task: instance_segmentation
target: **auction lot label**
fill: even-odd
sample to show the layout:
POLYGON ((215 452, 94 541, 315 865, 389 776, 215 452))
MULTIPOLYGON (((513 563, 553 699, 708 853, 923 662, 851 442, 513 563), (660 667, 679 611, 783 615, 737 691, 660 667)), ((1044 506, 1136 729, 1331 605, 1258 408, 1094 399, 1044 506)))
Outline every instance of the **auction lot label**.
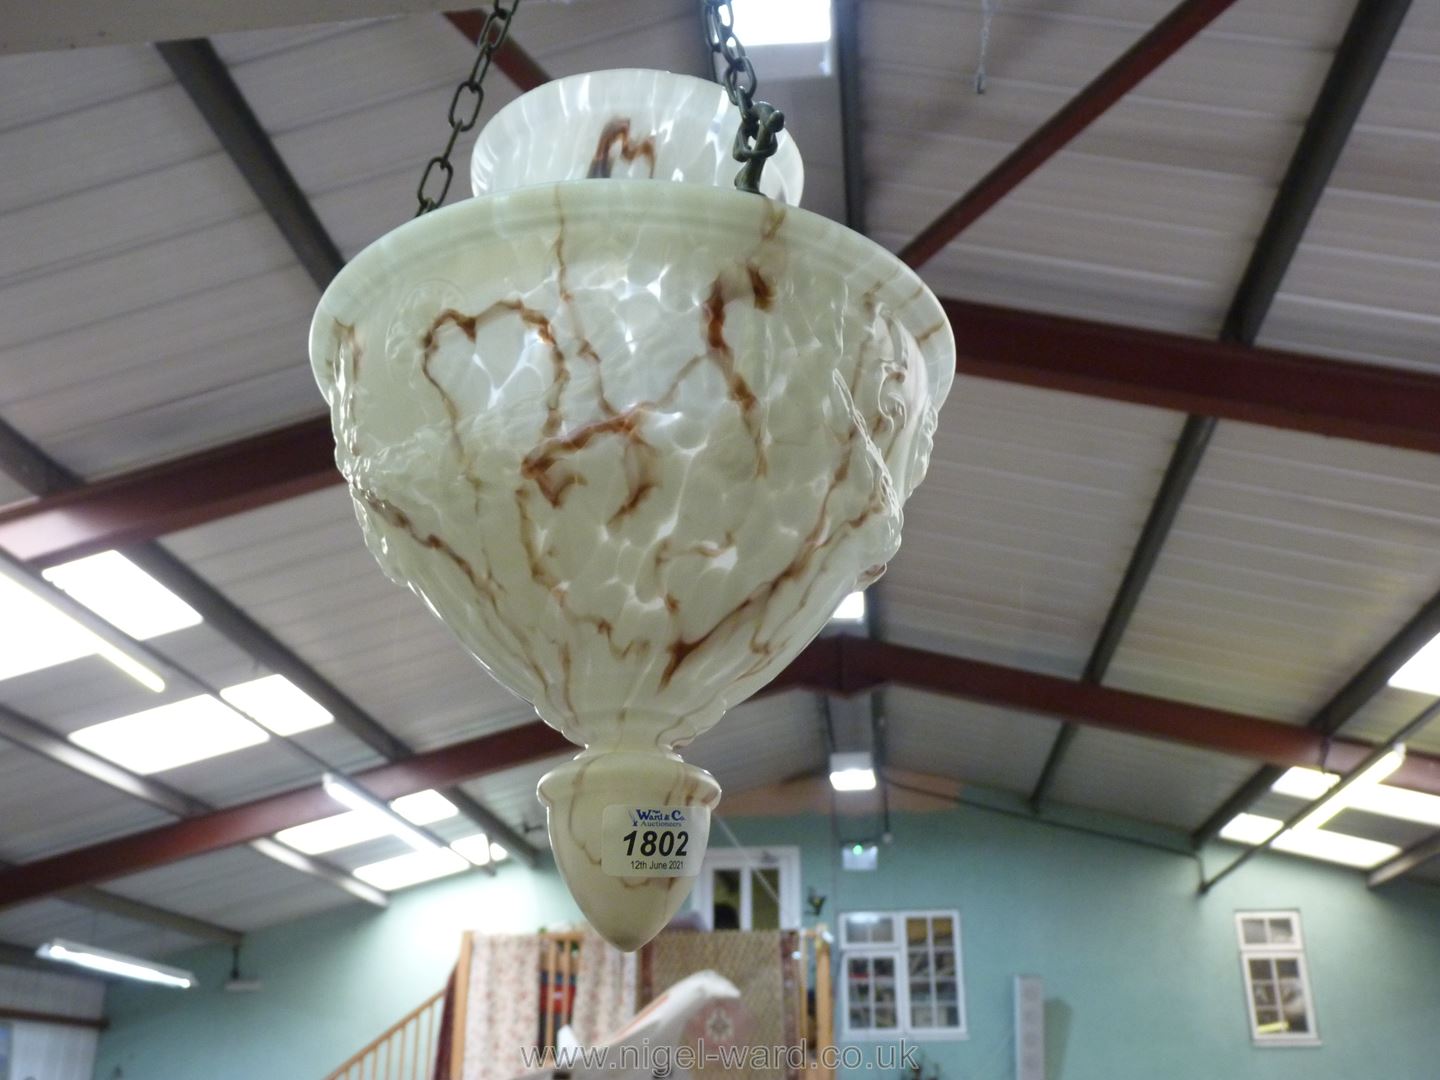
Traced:
POLYGON ((602 869, 607 875, 626 877, 698 877, 708 839, 710 809, 704 806, 664 806, 636 807, 625 805, 612 805, 605 808, 602 819, 602 869))

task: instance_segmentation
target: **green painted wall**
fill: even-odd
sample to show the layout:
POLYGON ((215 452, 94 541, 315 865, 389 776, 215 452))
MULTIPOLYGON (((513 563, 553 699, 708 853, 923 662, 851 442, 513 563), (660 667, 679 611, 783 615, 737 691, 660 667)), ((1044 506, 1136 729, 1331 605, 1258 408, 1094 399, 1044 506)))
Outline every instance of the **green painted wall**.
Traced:
MULTIPOLYGON (((1440 890, 1403 883, 1372 895, 1359 875, 1281 856, 1257 859, 1202 900, 1195 896, 1197 864, 1186 857, 964 807, 951 812, 896 816, 878 875, 839 871, 829 822, 821 817, 731 821, 743 843, 797 844, 804 851, 802 892, 811 886, 828 897, 822 918, 833 926, 837 910, 951 906, 961 910, 970 1039, 922 1047, 946 1080, 999 1080, 1013 1076, 1011 975, 1030 972, 1044 976, 1051 1009, 1051 1080, 1354 1080, 1440 1080, 1440 890), (1256 1049, 1249 1040, 1232 918, 1236 908, 1297 908, 1302 911, 1322 1048, 1256 1049)), ((444 982, 462 926, 522 931, 572 921, 577 912, 553 875, 511 866, 492 879, 471 875, 396 895, 390 910, 350 909, 258 933, 247 948, 247 961, 266 981, 263 993, 243 997, 220 992, 229 961, 225 950, 202 950, 184 960, 201 974, 206 988, 187 996, 126 987, 110 994, 111 1028, 102 1039, 96 1080, 112 1080, 118 1066, 126 1080, 314 1080, 444 982)), ((1234 849, 1218 849, 1206 856, 1212 869, 1234 849)))
POLYGON ((196 971, 202 987, 189 993, 123 986, 114 987, 106 1000, 111 1027, 103 1036, 94 1076, 101 1080, 317 1080, 444 985, 453 966, 463 929, 481 927, 498 932, 525 932, 577 922, 580 913, 553 872, 533 873, 518 865, 504 865, 493 878, 476 872, 395 894, 387 910, 357 905, 257 933, 249 937, 243 953, 245 973, 258 975, 265 986, 256 994, 229 994, 221 989, 231 968, 228 948, 197 949, 173 961, 196 971))
MULTIPOLYGON (((731 822, 743 843, 801 846, 804 884, 827 896, 822 920, 834 928, 838 911, 955 907, 961 914, 969 1040, 921 1044, 921 1053, 945 1080, 1006 1080, 1014 1076, 1012 977, 1036 973, 1046 980, 1049 1080, 1440 1080, 1440 889, 1402 883, 1372 894, 1359 874, 1284 856, 1258 857, 1202 899, 1196 896, 1197 863, 1188 857, 966 807, 949 813, 897 815, 892 824, 893 845, 881 848, 879 873, 840 871, 829 823, 822 818, 731 822), (1300 909, 1322 1047, 1258 1048, 1251 1044, 1233 921, 1236 909, 1300 909)), ((1235 856, 1238 849, 1222 845, 1205 854, 1210 873, 1235 856)), ((1117 827, 1091 815, 1070 814, 1071 823, 1117 827)), ((1130 834, 1153 840, 1159 830, 1130 827, 1130 834)))

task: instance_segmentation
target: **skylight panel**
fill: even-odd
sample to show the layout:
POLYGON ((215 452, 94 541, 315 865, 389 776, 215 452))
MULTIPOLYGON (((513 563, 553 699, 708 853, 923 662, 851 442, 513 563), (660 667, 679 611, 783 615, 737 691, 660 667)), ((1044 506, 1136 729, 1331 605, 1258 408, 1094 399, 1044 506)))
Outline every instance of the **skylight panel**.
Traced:
POLYGON ((354 876, 384 891, 394 891, 470 869, 471 863, 455 851, 444 847, 430 851, 416 851, 356 868, 353 872, 354 876))
POLYGON ((1389 686, 1440 697, 1440 634, 1416 652, 1389 680, 1389 686))
MULTIPOLYGON (((318 855, 371 841, 392 833, 377 816, 349 811, 279 831, 275 837, 288 846, 307 854, 318 855)), ((458 809, 446 798, 432 789, 399 798, 388 805, 412 824, 427 825, 459 815, 458 809)))
POLYGON ((268 741, 269 734, 213 696, 201 695, 80 729, 68 735, 71 741, 136 773, 148 775, 217 756, 268 741))
POLYGON ((333 715, 284 676, 276 674, 221 689, 221 697, 276 735, 288 736, 315 729, 333 722, 333 715))
POLYGON ((748 48, 757 46, 824 43, 830 41, 832 35, 831 0, 731 0, 736 35, 748 48))
MULTIPOLYGON (((1277 837, 1272 845, 1276 850, 1368 870, 1400 853, 1400 848, 1389 844, 1318 828, 1288 830, 1277 837)), ((1221 830, 1220 837, 1229 841, 1253 846, 1263 843, 1283 827, 1284 822, 1259 815, 1240 813, 1221 830)))
POLYGON ((94 654, 102 643, 98 637, 36 595, 7 578, 0 576, 0 679, 8 679, 94 654))
POLYGON ((132 638, 145 640, 202 623, 202 616, 178 596, 117 551, 107 551, 43 570, 43 577, 132 638))
MULTIPOLYGON (((1381 783, 1364 787, 1352 794, 1347 805, 1351 808, 1382 816, 1440 827, 1440 796, 1381 783)), ((1307 800, 1318 799, 1339 781, 1339 776, 1314 769, 1295 767, 1286 771, 1271 788, 1277 793, 1307 800)))

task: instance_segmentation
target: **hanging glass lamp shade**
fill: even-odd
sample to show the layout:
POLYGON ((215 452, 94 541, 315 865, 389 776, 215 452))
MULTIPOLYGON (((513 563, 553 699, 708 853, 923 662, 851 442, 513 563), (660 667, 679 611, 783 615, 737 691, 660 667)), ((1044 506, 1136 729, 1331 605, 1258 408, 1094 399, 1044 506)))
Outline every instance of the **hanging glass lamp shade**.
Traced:
POLYGON ((368 546, 390 577, 414 590, 494 676, 584 750, 540 781, 555 859, 582 911, 605 937, 624 950, 641 946, 675 914, 698 870, 720 788, 708 773, 684 762, 676 752, 777 675, 822 628, 843 596, 875 579, 899 547, 902 505, 926 471, 936 416, 954 375, 954 341, 940 304, 915 274, 874 242, 799 207, 801 159, 787 136, 762 176, 762 197, 733 189, 730 147, 739 117, 718 85, 668 73, 625 69, 553 81, 505 107, 478 137, 471 172, 477 196, 411 221, 369 246, 338 275, 322 297, 311 332, 311 363, 332 412, 338 454, 368 546))

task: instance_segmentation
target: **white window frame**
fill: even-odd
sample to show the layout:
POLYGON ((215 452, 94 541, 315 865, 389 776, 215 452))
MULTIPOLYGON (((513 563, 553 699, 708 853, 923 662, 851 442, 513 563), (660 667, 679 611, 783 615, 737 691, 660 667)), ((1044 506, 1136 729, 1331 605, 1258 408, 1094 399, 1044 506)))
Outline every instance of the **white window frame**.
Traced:
MULTIPOLYGON (((736 847, 712 848, 706 853, 694 891, 694 910, 698 911, 708 929, 713 930, 714 875, 717 870, 747 870, 777 868, 779 872, 779 907, 780 929, 793 930, 801 928, 800 868, 800 849, 795 846, 773 846, 769 847, 736 847)), ((740 876, 741 887, 740 906, 740 930, 752 930, 753 874, 742 872, 740 876)))
POLYGON ((1314 997, 1310 981, 1300 912, 1294 909, 1282 910, 1243 910, 1234 912, 1234 923, 1240 958, 1245 1007, 1253 1044, 1258 1047, 1312 1047, 1321 1045, 1314 997), (1292 960, 1296 963, 1306 1008, 1307 1033, 1261 1032, 1257 1017, 1250 963, 1251 959, 1292 960), (1257 919, 1281 919, 1289 920, 1293 930, 1293 941, 1285 943, 1247 943, 1244 934, 1244 921, 1257 919))
POLYGON ((961 918, 956 909, 908 909, 893 911, 858 910, 842 912, 839 916, 839 954, 840 992, 837 996, 841 1018, 840 1027, 843 1041, 852 1042, 893 1040, 905 1037, 926 1041, 961 1041, 969 1039, 967 1001, 964 980, 963 933, 961 918), (918 1027, 911 1024, 909 986, 908 941, 905 935, 905 920, 912 918, 930 918, 945 917, 953 920, 954 935, 956 998, 959 1020, 958 1027, 918 1027), (850 1023, 849 980, 848 962, 851 957, 870 957, 887 956, 893 958, 896 975, 896 995, 897 1027, 889 1029, 851 1029, 850 1023), (891 920, 891 942, 852 942, 847 939, 848 920, 857 915, 891 920))

